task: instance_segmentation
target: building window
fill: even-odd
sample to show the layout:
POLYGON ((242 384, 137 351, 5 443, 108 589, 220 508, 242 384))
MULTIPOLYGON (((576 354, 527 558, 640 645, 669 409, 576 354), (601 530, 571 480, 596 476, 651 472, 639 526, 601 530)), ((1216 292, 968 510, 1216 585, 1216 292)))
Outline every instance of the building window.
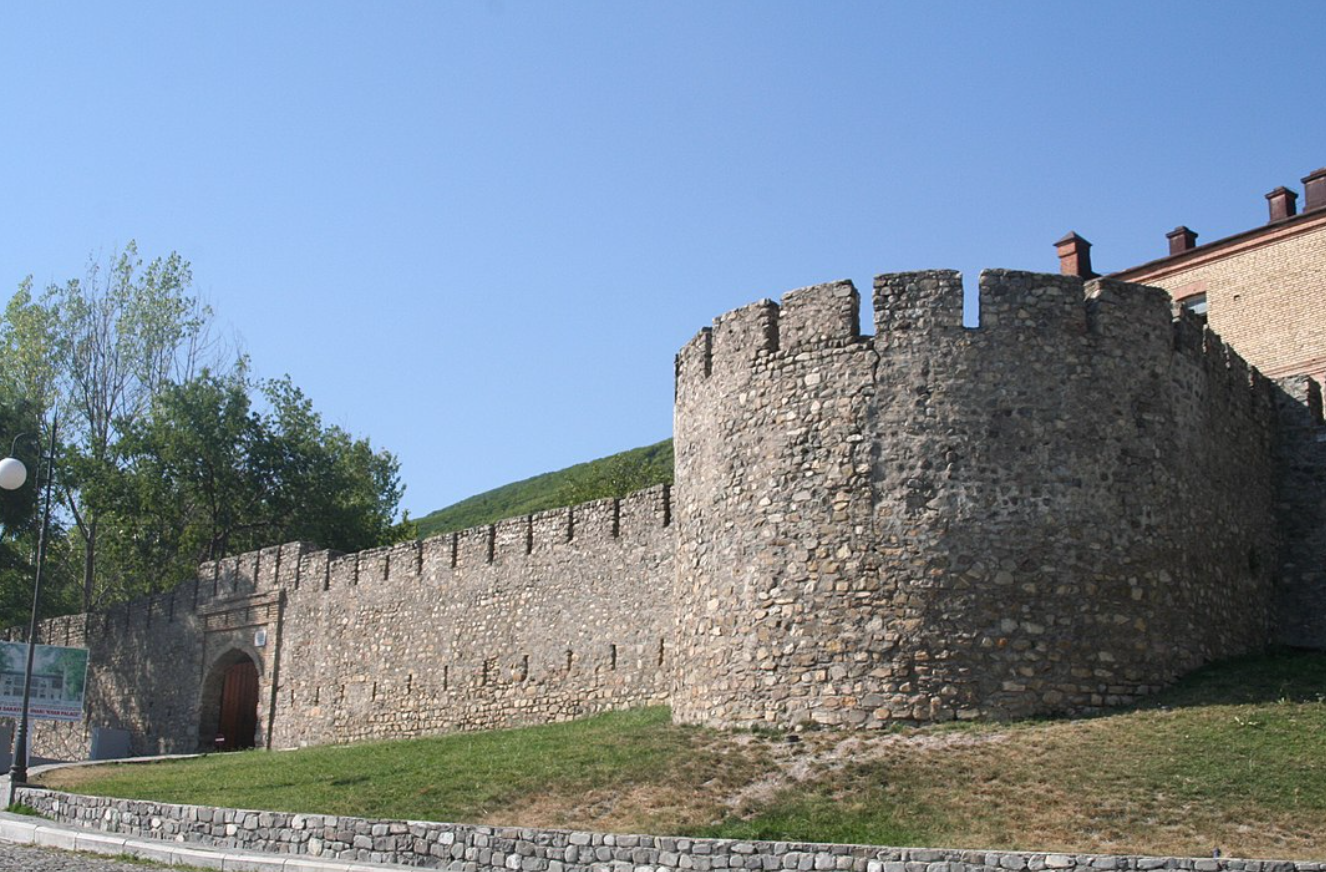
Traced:
POLYGON ((1181 301, 1184 308, 1199 318, 1202 323, 1206 323, 1208 310, 1206 293, 1200 293, 1186 298, 1181 301))

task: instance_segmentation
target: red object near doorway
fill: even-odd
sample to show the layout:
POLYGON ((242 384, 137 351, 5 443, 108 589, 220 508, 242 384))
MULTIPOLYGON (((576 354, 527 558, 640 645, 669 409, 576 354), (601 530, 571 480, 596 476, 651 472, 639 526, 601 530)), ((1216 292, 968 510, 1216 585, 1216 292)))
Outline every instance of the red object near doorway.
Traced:
POLYGON ((234 750, 254 748, 256 739, 258 693, 258 677, 256 665, 250 660, 246 659, 226 669, 221 697, 219 724, 217 742, 218 750, 234 750))

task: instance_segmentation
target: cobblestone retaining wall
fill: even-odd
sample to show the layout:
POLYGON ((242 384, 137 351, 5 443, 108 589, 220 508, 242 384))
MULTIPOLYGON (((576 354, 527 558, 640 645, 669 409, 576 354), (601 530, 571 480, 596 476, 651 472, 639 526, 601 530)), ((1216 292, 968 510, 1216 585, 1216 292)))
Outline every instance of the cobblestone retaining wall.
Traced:
POLYGON ((1182 858, 885 847, 819 843, 776 842, 648 836, 385 820, 203 807, 83 796, 21 787, 16 798, 58 822, 113 833, 280 854, 409 865, 466 872, 661 872, 735 869, 798 872, 1037 872, 1048 870, 1075 872, 1182 870, 1189 872, 1325 872, 1326 863, 1263 860, 1182 858))

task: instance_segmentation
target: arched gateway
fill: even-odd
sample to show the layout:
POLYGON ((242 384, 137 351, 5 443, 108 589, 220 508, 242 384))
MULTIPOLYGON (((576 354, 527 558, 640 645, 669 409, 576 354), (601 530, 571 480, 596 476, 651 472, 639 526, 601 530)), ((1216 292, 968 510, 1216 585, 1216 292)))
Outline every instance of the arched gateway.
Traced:
POLYGON ((214 661, 203 684, 200 705, 199 749, 229 751, 256 747, 259 694, 258 668, 252 657, 242 651, 233 649, 214 661))

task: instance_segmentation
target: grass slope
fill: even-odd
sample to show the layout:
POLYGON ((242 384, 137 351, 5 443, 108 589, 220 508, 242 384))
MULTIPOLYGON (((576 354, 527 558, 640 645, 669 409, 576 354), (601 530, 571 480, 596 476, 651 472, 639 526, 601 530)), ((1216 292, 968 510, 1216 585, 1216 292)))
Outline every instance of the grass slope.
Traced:
POLYGON ((506 485, 468 498, 415 520, 420 538, 492 523, 501 520, 605 497, 618 496, 659 483, 671 483, 673 479, 672 439, 668 439, 653 445, 641 447, 506 485))
POLYGON ((1211 666, 1136 709, 1083 719, 991 724, 948 724, 881 734, 726 732, 671 725, 666 709, 638 710, 545 727, 283 753, 249 752, 160 764, 73 769, 44 776, 44 783, 90 793, 268 809, 666 834, 1023 850, 1082 851, 1207 856, 1218 846, 1226 856, 1320 859, 1326 852, 1326 654, 1282 653, 1211 666))

